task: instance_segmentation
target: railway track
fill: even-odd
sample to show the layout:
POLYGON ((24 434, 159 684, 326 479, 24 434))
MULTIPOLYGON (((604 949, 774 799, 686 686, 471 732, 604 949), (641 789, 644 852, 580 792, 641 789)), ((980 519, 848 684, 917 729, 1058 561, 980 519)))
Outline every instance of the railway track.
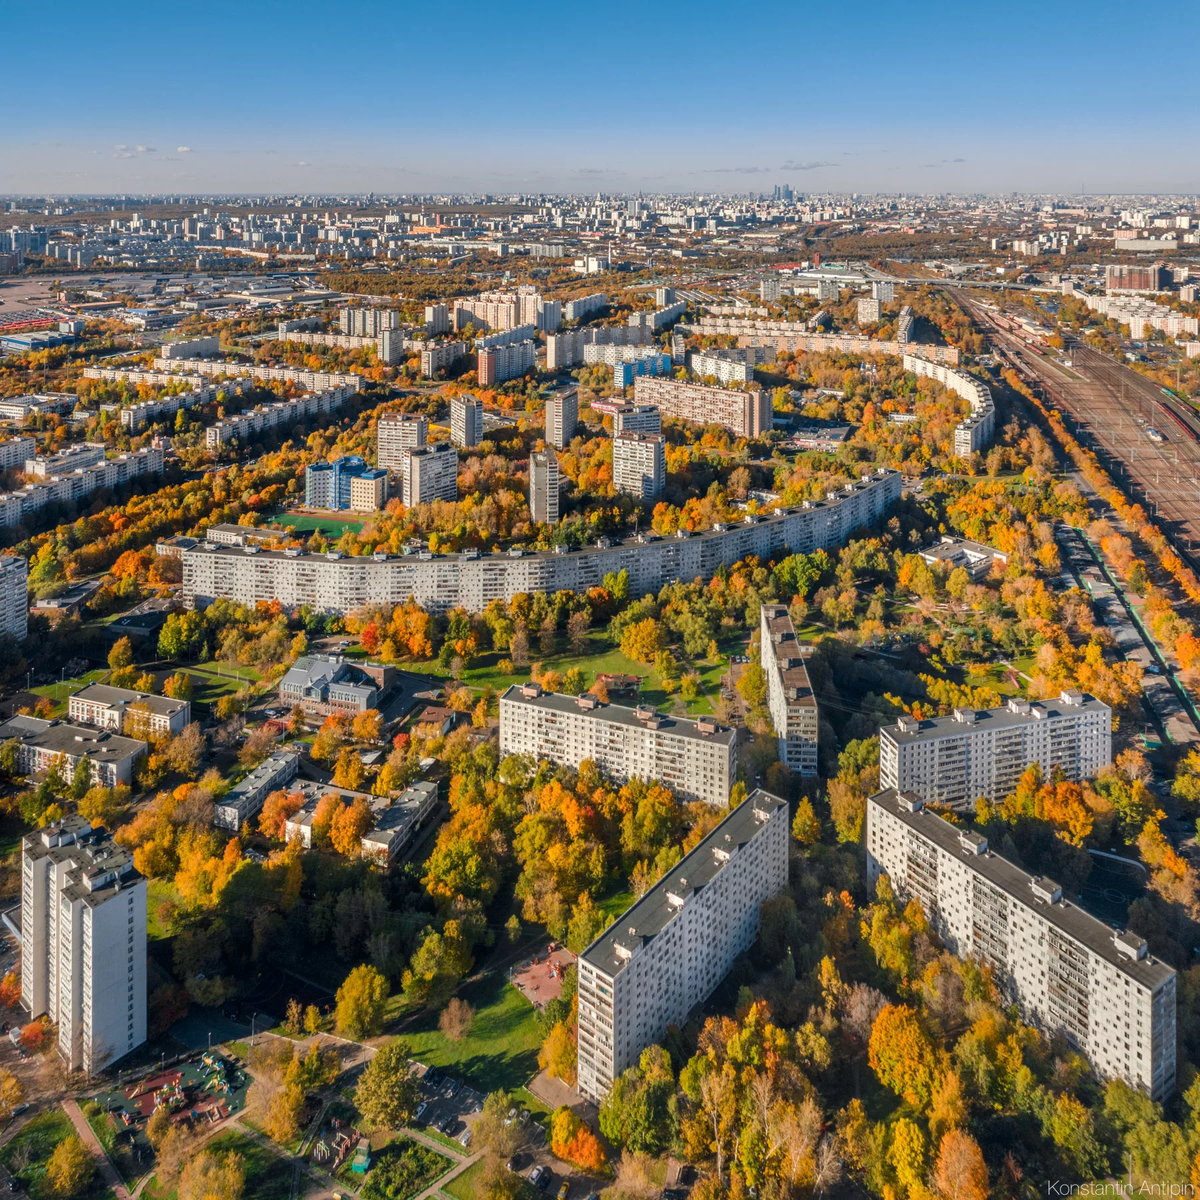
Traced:
POLYGON ((1119 486, 1155 516, 1177 550, 1194 570, 1200 571, 1200 413, 1137 372, 1075 341, 1069 345, 1070 369, 1042 355, 996 322, 987 310, 960 295, 955 298, 988 334, 995 349, 1037 393, 1062 413, 1077 436, 1098 453, 1119 486))

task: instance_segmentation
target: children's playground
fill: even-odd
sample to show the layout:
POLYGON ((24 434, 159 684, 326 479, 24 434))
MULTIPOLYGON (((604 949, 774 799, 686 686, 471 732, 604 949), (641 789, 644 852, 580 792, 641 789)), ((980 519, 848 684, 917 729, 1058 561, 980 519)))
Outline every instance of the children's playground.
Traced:
POLYGON ((118 1134, 129 1139, 135 1157, 141 1162, 152 1152, 145 1134, 146 1124, 157 1109, 165 1106, 173 1123, 193 1131, 219 1122, 243 1110, 251 1079, 247 1073, 213 1050, 185 1062, 151 1074, 118 1090, 99 1093, 92 1098, 109 1116, 118 1134))

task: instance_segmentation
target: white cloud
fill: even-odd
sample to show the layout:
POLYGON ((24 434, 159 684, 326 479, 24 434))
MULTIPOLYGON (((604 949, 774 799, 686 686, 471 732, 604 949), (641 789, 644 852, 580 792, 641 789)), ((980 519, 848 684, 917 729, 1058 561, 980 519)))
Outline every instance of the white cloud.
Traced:
POLYGON ((156 152, 154 148, 143 145, 139 145, 135 147, 137 152, 146 153, 152 153, 156 152))
POLYGON ((186 146, 177 146, 177 153, 191 153, 192 151, 190 147, 186 146))

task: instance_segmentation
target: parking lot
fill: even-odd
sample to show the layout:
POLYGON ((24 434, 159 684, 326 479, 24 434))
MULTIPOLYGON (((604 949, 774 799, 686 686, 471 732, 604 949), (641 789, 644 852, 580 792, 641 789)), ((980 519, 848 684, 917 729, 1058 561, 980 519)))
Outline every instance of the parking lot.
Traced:
POLYGON ((414 1125, 424 1125, 448 1137, 456 1138, 467 1149, 470 1143, 470 1132, 466 1122, 482 1110, 484 1096, 463 1083, 461 1079, 446 1074, 435 1068, 426 1068, 421 1079, 422 1102, 417 1111, 414 1125))

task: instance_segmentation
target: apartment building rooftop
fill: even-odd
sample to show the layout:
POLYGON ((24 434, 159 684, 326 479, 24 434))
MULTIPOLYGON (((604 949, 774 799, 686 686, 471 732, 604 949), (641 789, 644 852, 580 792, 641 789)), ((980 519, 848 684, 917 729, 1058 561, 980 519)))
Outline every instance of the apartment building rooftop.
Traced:
POLYGON ((650 728, 659 732, 727 746, 736 745, 736 729, 720 725, 712 716, 693 719, 669 717, 648 706, 629 707, 611 703, 603 703, 589 693, 578 696, 544 692, 538 684, 513 684, 503 694, 500 700, 518 703, 571 715, 583 714, 634 729, 650 728))
POLYGON ((77 864, 67 872, 67 882, 61 893, 71 900, 79 900, 91 907, 96 907, 121 890, 142 880, 143 876, 134 867, 131 851, 113 841, 110 833, 101 827, 93 828, 86 819, 77 815, 71 815, 50 826, 29 835, 24 839, 23 850, 25 858, 31 860, 48 857, 57 863, 71 861, 77 864))
POLYGON ((662 879, 619 917, 580 957, 610 977, 619 974, 631 960, 634 953, 663 931, 689 897, 699 892, 713 880, 724 866, 787 801, 757 789, 691 851, 662 879))
POLYGON ((764 606, 764 615, 768 633, 772 640, 772 650, 778 664, 781 681, 791 703, 816 709, 817 704, 802 655, 801 644, 796 637, 793 623, 786 607, 781 605, 764 606))
POLYGON ((917 795, 890 788, 871 796, 869 800, 897 818, 907 827, 1033 911, 1080 944, 1126 974, 1143 987, 1154 991, 1175 973, 1168 965, 1149 955, 1146 942, 1135 934, 1113 929, 1076 904, 1064 899, 1061 887, 1051 879, 1033 876, 989 849, 987 839, 974 831, 953 825, 928 809, 917 795))
POLYGON ((1059 699, 1034 702, 1012 699, 1003 707, 988 709, 958 709, 950 716, 918 721, 914 717, 902 716, 893 724, 881 728, 896 743, 921 741, 926 739, 964 734, 978 729, 1003 730, 1050 718, 1076 716, 1081 714, 1110 712, 1109 707, 1091 695, 1072 690, 1063 690, 1059 699))

